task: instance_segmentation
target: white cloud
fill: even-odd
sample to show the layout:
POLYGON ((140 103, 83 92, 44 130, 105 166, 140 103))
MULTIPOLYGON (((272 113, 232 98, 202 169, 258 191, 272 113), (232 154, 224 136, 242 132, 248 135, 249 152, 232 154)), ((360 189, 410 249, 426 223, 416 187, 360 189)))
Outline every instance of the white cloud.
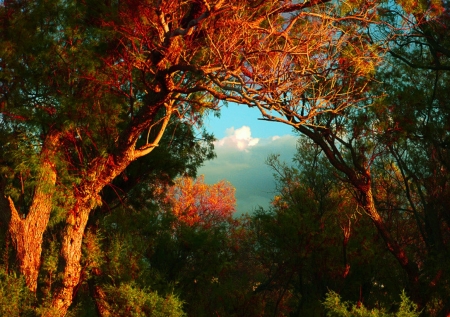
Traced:
POLYGON ((233 128, 227 129, 227 136, 216 142, 216 148, 217 158, 211 161, 206 162, 204 166, 199 169, 199 174, 205 175, 205 181, 210 184, 215 183, 223 179, 228 180, 236 189, 237 208, 238 214, 250 212, 260 206, 267 208, 271 199, 275 194, 275 184, 273 176, 273 171, 265 164, 267 157, 271 154, 280 154, 280 159, 290 163, 296 151, 296 145, 297 137, 291 135, 275 136, 264 138, 252 138, 251 131, 246 125, 238 129, 233 128))
POLYGON ((227 129, 226 132, 227 136, 216 142, 216 146, 221 147, 236 148, 241 151, 248 151, 248 148, 254 146, 258 144, 260 139, 258 138, 252 138, 251 133, 250 127, 246 126, 242 126, 241 128, 236 129, 233 127, 227 129))

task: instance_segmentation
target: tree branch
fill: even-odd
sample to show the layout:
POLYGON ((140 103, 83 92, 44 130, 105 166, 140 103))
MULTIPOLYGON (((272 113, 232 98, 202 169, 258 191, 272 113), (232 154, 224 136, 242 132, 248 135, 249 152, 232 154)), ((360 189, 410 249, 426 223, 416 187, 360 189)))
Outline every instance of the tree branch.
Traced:
POLYGON ((440 65, 436 66, 421 64, 423 65, 413 63, 404 57, 396 53, 391 50, 387 51, 394 57, 400 60, 409 66, 413 68, 418 69, 432 70, 436 71, 443 70, 447 71, 450 70, 450 66, 446 65, 440 65))

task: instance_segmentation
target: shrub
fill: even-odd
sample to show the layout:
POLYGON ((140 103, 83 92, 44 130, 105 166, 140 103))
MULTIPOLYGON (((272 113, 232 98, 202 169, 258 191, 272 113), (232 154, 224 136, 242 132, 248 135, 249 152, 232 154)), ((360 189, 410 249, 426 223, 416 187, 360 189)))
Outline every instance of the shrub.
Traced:
POLYGON ((398 312, 393 313, 389 313, 384 309, 369 309, 360 303, 359 305, 348 302, 343 302, 338 294, 332 291, 329 291, 323 304, 326 308, 328 317, 417 317, 421 314, 417 310, 417 305, 412 302, 406 295, 404 290, 400 296, 401 301, 398 312))
POLYGON ((0 268, 0 316, 34 316, 34 310, 35 298, 32 292, 30 292, 25 283, 23 276, 18 276, 14 273, 8 273, 2 268, 0 268))
POLYGON ((161 297, 156 292, 152 292, 146 289, 141 289, 132 284, 133 283, 128 284, 123 284, 118 287, 110 286, 105 287, 106 294, 108 295, 108 301, 112 313, 117 316, 130 317, 145 317, 149 316, 154 317, 179 317, 186 316, 182 310, 182 303, 175 295, 169 295, 165 297, 161 297))

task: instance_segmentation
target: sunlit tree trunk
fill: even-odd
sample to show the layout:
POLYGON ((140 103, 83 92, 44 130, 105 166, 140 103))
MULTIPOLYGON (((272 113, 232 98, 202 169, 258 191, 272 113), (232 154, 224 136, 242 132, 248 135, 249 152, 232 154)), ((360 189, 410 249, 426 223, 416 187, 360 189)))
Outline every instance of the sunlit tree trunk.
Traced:
POLYGON ((34 292, 36 292, 38 276, 41 260, 43 236, 50 218, 50 214, 53 207, 53 196, 57 173, 53 162, 59 137, 59 133, 51 133, 44 142, 43 151, 41 154, 42 167, 38 177, 31 205, 27 214, 20 215, 16 208, 12 199, 7 197, 10 216, 9 228, 9 233, 15 249, 20 271, 25 277, 27 286, 34 292))
MULTIPOLYGON (((92 163, 90 170, 84 181, 77 188, 75 194, 76 202, 69 212, 66 218, 66 227, 64 232, 62 241, 61 252, 65 265, 63 273, 62 286, 54 293, 51 309, 44 315, 49 317, 60 316, 64 316, 72 303, 76 286, 81 282, 81 266, 82 246, 83 238, 91 210, 101 204, 100 191, 117 176, 126 169, 133 160, 146 155, 152 151, 159 143, 170 119, 172 111, 169 105, 165 104, 166 108, 166 114, 162 123, 159 128, 159 132, 152 143, 137 149, 135 147, 138 137, 142 132, 143 126, 149 126, 149 122, 153 122, 153 118, 149 118, 147 124, 138 124, 132 127, 125 136, 123 150, 114 155, 110 155, 106 158, 99 158, 92 163)), ((161 107, 154 106, 157 109, 161 107)), ((156 115, 156 109, 153 114, 156 115)))

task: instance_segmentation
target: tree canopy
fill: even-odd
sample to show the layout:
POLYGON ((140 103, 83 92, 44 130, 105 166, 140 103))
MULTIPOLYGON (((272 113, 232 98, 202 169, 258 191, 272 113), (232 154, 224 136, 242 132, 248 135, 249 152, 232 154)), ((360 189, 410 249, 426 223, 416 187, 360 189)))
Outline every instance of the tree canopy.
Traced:
MULTIPOLYGON (((396 268, 390 276, 407 290, 409 297, 428 314, 444 316, 450 312, 448 257, 448 105, 448 2, 314 1, 195 0, 183 1, 68 1, 56 0, 34 1, 5 0, 0 2, 0 237, 2 255, 0 279, 11 286, 11 299, 24 299, 25 307, 10 306, 12 314, 30 312, 47 317, 84 314, 158 316, 204 315, 251 316, 315 313, 323 306, 306 305, 308 297, 320 304, 327 287, 349 287, 348 297, 360 286, 360 300, 370 297, 371 289, 390 272, 362 269, 359 263, 370 262, 373 270, 385 260, 396 268), (214 157, 212 135, 203 130, 202 119, 228 101, 259 109, 263 119, 290 125, 302 135, 296 169, 271 158, 268 163, 278 171, 279 191, 270 210, 233 220, 234 195, 232 186, 224 181, 207 187, 202 178, 192 179, 201 163, 214 157), (211 299, 196 300, 203 292, 211 293, 211 299), (329 265, 324 258, 337 259, 343 257, 329 265), (355 251, 353 243, 364 246, 355 251), (334 247, 339 240, 343 249, 334 247)), ((388 287, 397 296, 402 292, 393 282, 388 287)), ((389 296, 374 297, 387 304, 389 296)))

